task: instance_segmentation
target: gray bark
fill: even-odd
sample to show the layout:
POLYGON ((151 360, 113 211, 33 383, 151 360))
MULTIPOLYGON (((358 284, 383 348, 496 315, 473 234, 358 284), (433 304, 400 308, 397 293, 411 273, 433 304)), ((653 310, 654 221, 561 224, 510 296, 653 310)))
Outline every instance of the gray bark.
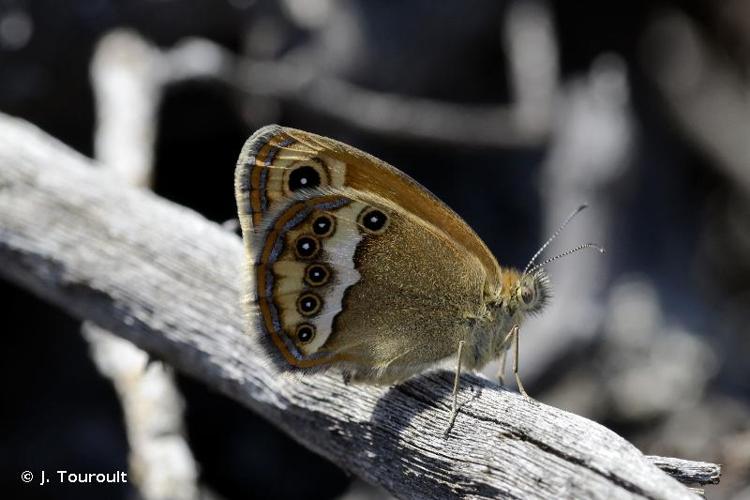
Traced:
POLYGON ((652 463, 672 476, 676 479, 686 484, 696 484, 700 485, 713 484, 719 484, 721 472, 721 467, 716 464, 705 462, 691 461, 668 457, 654 456, 646 456, 652 463))
MULTIPOLYGON (((524 398, 477 377, 463 376, 460 397, 462 407, 449 438, 442 437, 450 412, 451 374, 440 371, 391 388, 346 386, 335 372, 301 377, 280 374, 265 360, 262 350, 245 330, 240 300, 243 263, 242 245, 237 237, 186 208, 170 203, 143 189, 129 187, 29 124, 0 115, 0 274, 76 316, 114 332, 259 413, 306 446, 366 480, 381 485, 400 498, 442 498, 456 496, 471 498, 689 498, 696 494, 660 470, 627 441, 595 422, 524 398)), ((206 173, 227 179, 227 196, 232 196, 233 165, 206 173)))

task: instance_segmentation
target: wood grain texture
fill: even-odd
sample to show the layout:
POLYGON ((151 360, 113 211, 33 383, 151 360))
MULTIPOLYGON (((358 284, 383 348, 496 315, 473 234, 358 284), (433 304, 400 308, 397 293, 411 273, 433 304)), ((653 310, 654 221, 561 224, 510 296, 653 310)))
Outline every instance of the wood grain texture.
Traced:
MULTIPOLYGON (((25 122, 0 115, 0 274, 80 318, 93 321, 230 396, 276 424, 295 439, 348 470, 404 498, 637 498, 664 499, 696 497, 690 490, 657 468, 627 441, 594 422, 536 402, 530 402, 487 381, 465 375, 460 400, 463 405, 449 439, 442 438, 450 407, 451 374, 445 372, 424 376, 392 388, 346 386, 334 373, 299 378, 278 375, 243 329, 240 295, 242 274, 242 245, 237 237, 190 210, 164 200, 147 191, 121 185, 114 177, 92 167, 91 162, 25 122)), ((232 197, 233 164, 207 173, 227 178, 227 196, 232 197)))
POLYGON ((682 483, 690 485, 698 485, 719 484, 721 473, 721 466, 717 464, 706 462, 684 460, 670 457, 652 456, 646 456, 652 463, 682 483))

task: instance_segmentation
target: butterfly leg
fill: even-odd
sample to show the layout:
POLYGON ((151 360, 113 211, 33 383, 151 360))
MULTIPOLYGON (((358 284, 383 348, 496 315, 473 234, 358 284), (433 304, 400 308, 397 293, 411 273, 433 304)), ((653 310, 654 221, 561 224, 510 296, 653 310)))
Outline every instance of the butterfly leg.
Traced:
POLYGON ((504 386, 504 376, 506 372, 506 364, 508 349, 504 349, 501 355, 499 369, 497 374, 498 382, 500 386, 504 386))
POLYGON ((512 341, 514 333, 514 328, 512 328, 506 335, 503 339, 499 346, 498 351, 502 351, 500 355, 500 365, 497 376, 499 384, 502 386, 504 385, 504 377, 506 370, 506 364, 507 356, 509 348, 508 343, 512 341))
POLYGON ((530 399, 522 383, 520 378, 518 369, 519 359, 519 326, 515 324, 511 331, 512 336, 513 334, 514 350, 514 359, 513 370, 515 378, 519 391, 525 398, 530 399))
POLYGON ((444 434, 447 437, 454 424, 458 410, 458 404, 457 402, 459 385, 460 381, 461 364, 464 345, 465 341, 461 340, 458 347, 457 366, 454 379, 452 398, 452 408, 449 422, 444 434))

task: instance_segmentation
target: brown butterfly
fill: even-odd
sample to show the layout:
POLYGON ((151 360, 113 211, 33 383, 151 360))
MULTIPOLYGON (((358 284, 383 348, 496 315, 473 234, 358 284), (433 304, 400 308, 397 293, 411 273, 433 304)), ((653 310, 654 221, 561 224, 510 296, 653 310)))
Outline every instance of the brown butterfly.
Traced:
MULTIPOLYGON (((429 369, 451 363, 456 367, 451 424, 455 416, 460 369, 479 370, 492 360, 504 356, 513 343, 515 347, 514 371, 520 392, 526 395, 517 373, 518 327, 526 315, 541 311, 550 297, 549 282, 542 266, 558 257, 532 267, 535 260, 577 211, 572 214, 522 271, 502 267, 476 233, 453 211, 413 179, 383 161, 340 142, 303 131, 272 125, 260 129, 247 140, 238 160, 235 179, 236 200, 249 267, 250 280, 246 302, 252 322, 271 358, 281 368, 311 370, 333 367, 342 368, 346 380, 381 385, 394 384, 429 369)), ((579 248, 599 248, 589 243, 579 248)))

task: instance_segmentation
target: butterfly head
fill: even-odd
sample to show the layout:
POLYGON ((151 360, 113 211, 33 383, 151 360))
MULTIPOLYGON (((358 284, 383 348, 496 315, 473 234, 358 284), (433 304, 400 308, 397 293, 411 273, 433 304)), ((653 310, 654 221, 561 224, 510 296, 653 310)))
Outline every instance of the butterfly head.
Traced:
POLYGON ((498 305, 504 315, 517 319, 526 314, 532 314, 540 312, 548 302, 551 295, 549 279, 544 267, 549 264, 561 258, 585 249, 594 249, 604 254, 604 249, 595 243, 585 243, 547 259, 535 265, 536 260, 542 253, 572 220, 587 206, 585 204, 580 206, 569 215, 552 235, 539 249, 532 257, 523 271, 508 269, 503 270, 501 287, 496 294, 496 299, 492 302, 498 305))
POLYGON ((502 286, 497 303, 503 314, 509 317, 515 317, 538 313, 544 308, 549 301, 551 294, 550 283, 546 272, 542 268, 530 273, 523 273, 515 269, 503 269, 502 286))

